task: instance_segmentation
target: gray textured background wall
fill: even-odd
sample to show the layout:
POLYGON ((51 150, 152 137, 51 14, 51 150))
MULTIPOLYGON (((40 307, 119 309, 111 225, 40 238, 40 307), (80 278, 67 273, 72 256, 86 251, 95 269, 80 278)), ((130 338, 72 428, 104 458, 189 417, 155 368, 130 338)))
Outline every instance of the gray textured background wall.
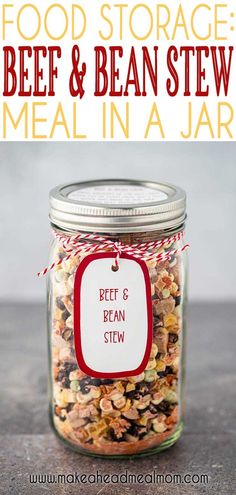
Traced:
POLYGON ((0 271, 1 284, 0 289, 0 299, 35 300, 44 298, 45 284, 44 280, 38 280, 35 273, 46 265, 50 240, 50 230, 48 222, 48 192, 53 186, 63 182, 93 178, 117 177, 145 178, 176 183, 186 189, 188 196, 188 222, 187 237, 191 243, 190 264, 190 298, 196 300, 231 300, 236 298, 236 264, 235 260, 236 232, 235 218, 236 210, 236 167, 235 160, 236 144, 231 143, 59 143, 1 143, 0 148, 0 176, 1 192, 0 196, 1 244, 0 271))

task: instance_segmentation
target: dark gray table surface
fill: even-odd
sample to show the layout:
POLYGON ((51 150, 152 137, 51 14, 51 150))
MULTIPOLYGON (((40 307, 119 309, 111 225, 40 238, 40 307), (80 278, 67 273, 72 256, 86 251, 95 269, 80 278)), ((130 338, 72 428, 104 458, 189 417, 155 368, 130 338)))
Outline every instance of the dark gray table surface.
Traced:
POLYGON ((186 424, 183 436, 174 447, 158 455, 136 460, 109 460, 89 458, 70 451, 57 440, 51 431, 48 423, 47 406, 47 361, 45 311, 43 305, 29 304, 1 304, 1 348, 0 371, 1 380, 0 403, 0 427, 1 475, 0 492, 4 494, 14 494, 21 495, 50 493, 54 494, 123 495, 145 494, 178 495, 206 494, 229 495, 236 493, 236 402, 235 398, 236 384, 236 304, 190 304, 188 323, 187 362, 187 382, 186 393, 187 403, 186 424), (155 470, 160 474, 208 474, 209 483, 155 484, 90 485, 76 484, 31 484, 29 478, 30 474, 45 473, 51 474, 94 473, 98 470, 102 473, 120 473, 126 470, 130 473, 146 474, 155 470))

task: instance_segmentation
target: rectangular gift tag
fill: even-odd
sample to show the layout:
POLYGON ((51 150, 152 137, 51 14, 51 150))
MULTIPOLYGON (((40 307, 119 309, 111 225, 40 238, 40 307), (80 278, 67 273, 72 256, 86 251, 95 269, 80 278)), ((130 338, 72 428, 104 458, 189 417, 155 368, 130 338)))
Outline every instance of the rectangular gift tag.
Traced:
POLYGON ((92 254, 83 259, 76 272, 74 288, 74 334, 76 355, 79 368, 89 376, 104 378, 117 378, 137 375, 143 372, 147 364, 150 354, 152 342, 152 313, 151 290, 148 268, 144 262, 126 254, 121 254, 119 261, 119 267, 117 271, 113 270, 116 253, 105 253, 92 254))

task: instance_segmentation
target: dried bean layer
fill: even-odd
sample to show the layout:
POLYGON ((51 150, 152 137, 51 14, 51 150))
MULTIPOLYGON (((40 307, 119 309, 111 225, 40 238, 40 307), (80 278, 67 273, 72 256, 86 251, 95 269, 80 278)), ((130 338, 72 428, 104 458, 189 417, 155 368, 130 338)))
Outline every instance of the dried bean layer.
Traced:
MULTIPOLYGON (((181 362, 182 306, 182 261, 180 256, 158 264, 154 261, 147 262, 151 282, 153 315, 153 341, 149 361, 145 371, 138 376, 119 379, 99 379, 85 375, 78 367, 75 355, 73 329, 73 289, 75 272, 82 258, 81 256, 63 262, 51 275, 52 291, 51 303, 52 325, 51 343, 53 383, 53 422, 60 436, 81 449, 99 454, 134 454, 159 445, 170 437, 175 431, 180 419, 180 397, 179 386, 181 362)), ((64 258, 64 251, 57 245, 53 256, 64 258)), ((172 249, 180 246, 176 243, 167 247, 172 249)))

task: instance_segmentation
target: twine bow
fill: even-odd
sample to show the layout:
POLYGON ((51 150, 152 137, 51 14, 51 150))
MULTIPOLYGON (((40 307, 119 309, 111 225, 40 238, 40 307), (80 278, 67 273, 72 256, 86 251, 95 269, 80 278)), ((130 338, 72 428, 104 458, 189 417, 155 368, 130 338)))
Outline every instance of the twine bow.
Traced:
POLYGON ((172 256, 177 255, 189 248, 189 244, 186 244, 182 247, 178 249, 161 252, 155 252, 155 250, 162 248, 168 248, 173 242, 180 241, 184 235, 183 231, 165 239, 141 243, 126 244, 120 241, 113 241, 99 235, 93 234, 80 233, 75 235, 69 236, 57 232, 53 229, 53 234, 61 246, 65 253, 65 257, 61 258, 53 263, 37 274, 40 277, 45 275, 52 269, 66 261, 81 254, 101 252, 105 250, 109 250, 117 253, 115 260, 115 266, 117 270, 119 266, 119 260, 123 252, 145 261, 150 261, 155 260, 159 262, 167 260, 171 260, 172 256))

